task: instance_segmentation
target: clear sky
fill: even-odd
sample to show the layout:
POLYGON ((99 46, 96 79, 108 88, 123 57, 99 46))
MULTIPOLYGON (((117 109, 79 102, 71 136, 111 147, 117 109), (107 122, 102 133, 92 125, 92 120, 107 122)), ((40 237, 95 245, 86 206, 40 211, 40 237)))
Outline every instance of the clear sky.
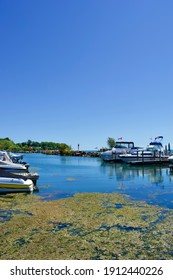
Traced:
POLYGON ((125 140, 134 141, 136 145, 145 147, 151 139, 162 134, 164 138, 162 144, 173 143, 172 114, 173 108, 173 1, 164 0, 42 0, 0 0, 0 107, 1 111, 0 124, 0 138, 8 137, 16 143, 29 140, 38 141, 51 141, 71 145, 74 150, 79 143, 81 149, 88 149, 99 148, 107 146, 107 138, 112 136, 116 140, 121 137, 125 140))

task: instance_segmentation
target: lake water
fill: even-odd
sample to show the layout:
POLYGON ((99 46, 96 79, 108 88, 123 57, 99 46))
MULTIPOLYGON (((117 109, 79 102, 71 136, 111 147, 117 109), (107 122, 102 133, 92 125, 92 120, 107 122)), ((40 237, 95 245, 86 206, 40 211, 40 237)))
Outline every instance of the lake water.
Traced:
POLYGON ((150 204, 166 207, 173 209, 173 175, 170 174, 169 167, 153 166, 130 166, 124 163, 105 163, 100 158, 78 157, 69 157, 52 155, 36 154, 24 154, 24 160, 30 164, 30 171, 39 173, 40 177, 37 183, 39 190, 38 194, 45 199, 55 199, 72 196, 76 193, 81 192, 105 192, 109 193, 116 192, 129 195, 131 199, 138 200, 143 200, 150 204))

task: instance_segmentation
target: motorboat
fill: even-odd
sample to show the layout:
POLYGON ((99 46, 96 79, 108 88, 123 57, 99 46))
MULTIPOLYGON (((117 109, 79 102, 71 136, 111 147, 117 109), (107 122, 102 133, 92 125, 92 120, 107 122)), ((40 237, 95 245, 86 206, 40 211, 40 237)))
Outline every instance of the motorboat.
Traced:
POLYGON ((6 170, 23 171, 27 171, 29 165, 28 165, 24 163, 25 164, 18 163, 14 163, 6 151, 0 151, 0 170, 6 170))
POLYGON ((20 154, 16 153, 8 152, 8 154, 11 159, 14 163, 21 163, 21 161, 23 158, 23 154, 18 153, 20 154))
POLYGON ((137 148, 135 148, 134 143, 135 142, 123 141, 117 141, 115 146, 111 149, 107 151, 99 153, 102 160, 107 161, 114 161, 116 162, 122 160, 120 159, 120 155, 121 155, 136 151, 137 148))
POLYGON ((16 178, 20 178, 25 180, 30 179, 33 181, 34 185, 35 186, 36 186, 38 178, 39 178, 39 174, 35 172, 35 173, 30 172, 28 171, 26 172, 22 171, 21 173, 19 169, 18 172, 11 170, 0 169, 0 180, 1 178, 1 177, 16 178))
POLYGON ((34 189, 37 189, 36 184, 39 177, 39 174, 37 173, 32 173, 28 171, 29 164, 23 163, 14 163, 11 158, 7 151, 0 151, 0 181, 4 176, 4 178, 15 179, 22 179, 26 181, 28 179, 29 179, 33 182, 34 186, 34 189))
POLYGON ((26 180, 19 178, 18 179, 16 178, 0 177, 0 193, 4 193, 19 192, 32 192, 34 189, 34 185, 32 181, 33 180, 28 179, 26 180))
POLYGON ((150 142, 149 145, 147 145, 146 149, 137 149, 136 151, 129 153, 123 154, 119 156, 121 160, 127 163, 136 162, 152 161, 156 160, 157 161, 168 160, 168 156, 165 155, 164 152, 163 146, 161 142, 163 138, 162 136, 157 136, 154 141, 150 142))

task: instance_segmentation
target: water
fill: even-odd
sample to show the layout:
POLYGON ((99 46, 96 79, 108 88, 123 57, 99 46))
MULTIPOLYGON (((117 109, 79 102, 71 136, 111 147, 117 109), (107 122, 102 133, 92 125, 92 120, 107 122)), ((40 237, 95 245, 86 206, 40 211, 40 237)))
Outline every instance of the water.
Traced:
POLYGON ((55 155, 33 154, 24 154, 24 160, 30 164, 30 171, 39 173, 40 177, 37 183, 39 190, 38 194, 45 199, 57 199, 72 196, 76 193, 85 192, 94 192, 109 193, 116 192, 129 195, 131 199, 138 200, 143 200, 152 205, 157 205, 173 209, 173 175, 170 174, 168 167, 154 166, 130 166, 124 163, 104 163, 100 158, 78 157, 63 157, 55 155))

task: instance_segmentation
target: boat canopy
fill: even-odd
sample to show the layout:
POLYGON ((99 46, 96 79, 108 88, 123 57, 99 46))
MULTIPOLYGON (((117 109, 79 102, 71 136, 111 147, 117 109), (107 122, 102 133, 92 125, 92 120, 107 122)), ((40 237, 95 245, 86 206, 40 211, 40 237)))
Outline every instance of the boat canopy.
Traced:
POLYGON ((151 145, 156 146, 163 146, 162 143, 158 142, 149 142, 151 143, 149 145, 153 146, 151 145))
POLYGON ((156 139, 154 140, 160 139, 160 142, 163 138, 163 136, 158 136, 154 138, 156 139))
POLYGON ((114 147, 115 148, 134 148, 134 142, 128 141, 116 141, 116 143, 114 147))

